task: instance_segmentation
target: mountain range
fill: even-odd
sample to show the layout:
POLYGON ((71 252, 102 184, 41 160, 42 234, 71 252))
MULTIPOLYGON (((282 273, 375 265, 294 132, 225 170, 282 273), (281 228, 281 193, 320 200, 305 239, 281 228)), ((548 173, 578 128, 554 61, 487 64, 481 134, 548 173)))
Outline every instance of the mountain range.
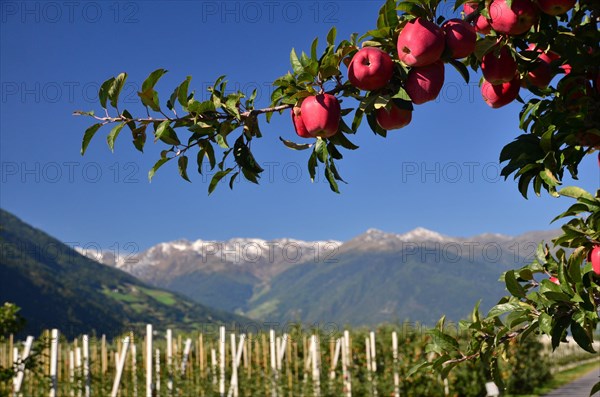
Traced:
POLYGON ((466 316, 479 299, 485 311, 507 292, 498 280, 503 271, 523 265, 532 257, 539 242, 558 236, 558 231, 531 232, 515 237, 497 234, 484 234, 466 238, 446 236, 423 228, 418 228, 407 233, 399 234, 372 229, 348 241, 305 241, 289 239, 266 240, 254 238, 237 238, 226 241, 184 240, 160 243, 143 252, 125 257, 116 257, 111 253, 95 254, 95 259, 125 271, 151 285, 180 293, 205 305, 247 316, 256 320, 275 322, 293 321, 357 325, 374 325, 382 322, 415 321, 431 324, 445 314, 449 320, 458 321, 466 316))
POLYGON ((37 336, 42 329, 59 328, 64 335, 71 336, 91 332, 102 333, 113 336, 125 331, 140 329, 145 323, 151 323, 163 329, 169 327, 187 330, 197 329, 204 324, 242 322, 248 320, 221 310, 209 308, 177 293, 154 287, 121 270, 101 264, 84 256, 47 234, 27 224, 8 212, 0 209, 0 302, 13 302, 22 309, 20 313, 27 321, 24 332, 37 336))

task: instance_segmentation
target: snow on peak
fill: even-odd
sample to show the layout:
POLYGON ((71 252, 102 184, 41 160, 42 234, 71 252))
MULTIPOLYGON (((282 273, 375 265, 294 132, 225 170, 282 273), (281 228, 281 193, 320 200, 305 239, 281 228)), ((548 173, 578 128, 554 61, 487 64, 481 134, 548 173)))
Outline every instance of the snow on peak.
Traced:
POLYGON ((406 233, 398 235, 398 238, 404 241, 444 241, 448 239, 441 234, 422 227, 418 227, 406 233))

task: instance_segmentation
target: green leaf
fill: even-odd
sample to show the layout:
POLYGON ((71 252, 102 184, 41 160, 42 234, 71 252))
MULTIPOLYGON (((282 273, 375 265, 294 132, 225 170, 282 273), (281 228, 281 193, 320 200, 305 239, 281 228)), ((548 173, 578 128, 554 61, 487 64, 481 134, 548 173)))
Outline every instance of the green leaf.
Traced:
POLYGON ((414 3, 408 2, 400 2, 397 6, 396 8, 397 10, 416 17, 427 17, 428 12, 422 7, 414 3))
POLYGON ((398 16, 396 10, 396 0, 386 0, 385 4, 380 8, 379 14, 377 22, 377 26, 379 29, 386 28, 396 28, 398 21, 398 16))
POLYGON ((318 139, 315 147, 315 151, 317 158, 321 163, 325 163, 327 160, 328 156, 327 143, 322 139, 318 139))
POLYGON ((216 108, 213 102, 214 101, 206 101, 200 102, 194 99, 189 100, 187 106, 189 112, 191 113, 202 114, 210 112, 215 112, 216 108))
POLYGON ((178 162, 178 168, 180 176, 185 180, 189 182, 191 182, 188 176, 187 171, 188 161, 188 157, 183 155, 179 157, 178 162))
POLYGON ((570 186, 562 188, 558 191, 559 195, 564 196, 565 196, 577 199, 581 198, 585 198, 590 200, 594 200, 594 197, 589 193, 583 189, 575 186, 570 186))
POLYGON ((409 378, 416 373, 423 369, 427 367, 430 367, 431 365, 432 364, 427 361, 425 361, 412 367, 407 373, 405 377, 408 378, 409 378))
POLYGON ((161 68, 154 71, 146 78, 142 85, 142 92, 149 91, 147 90, 152 90, 160 78, 166 73, 167 73, 167 70, 161 68))
POLYGON ((159 159, 148 173, 148 178, 150 182, 158 169, 167 162, 173 158, 165 157, 160 159, 159 159))
POLYGON ((97 123, 87 128, 84 134, 81 150, 81 155, 84 155, 91 140, 95 134, 102 125, 101 123, 97 123))
POLYGON ((182 107, 186 108, 188 104, 188 89, 192 76, 187 76, 185 80, 179 85, 177 92, 177 98, 179 102, 182 107))
POLYGON ((560 317, 556 319, 556 320, 553 326, 551 334, 552 344, 553 349, 556 349, 560 344, 564 336, 565 330, 569 327, 570 321, 570 317, 560 317))
POLYGON ((470 75, 468 70, 466 66, 461 62, 457 60, 453 59, 452 58, 449 62, 461 75, 467 84, 469 84, 470 79, 470 75))
POLYGON ((432 343, 437 346, 441 349, 440 352, 445 352, 456 351, 459 349, 459 345, 457 341, 452 337, 443 333, 443 332, 438 329, 433 329, 428 332, 433 336, 432 343))
POLYGON ((149 107, 153 110, 159 112, 160 110, 160 106, 159 101, 158 94, 155 90, 151 89, 148 90, 140 92, 138 92, 138 96, 139 96, 141 100, 143 105, 149 107))
POLYGON ((592 345, 592 339, 590 336, 580 324, 573 320, 571 323, 571 331, 574 339, 581 348, 588 352, 592 353, 596 353, 592 345))
POLYGON ((314 145, 312 144, 300 144, 284 139, 281 137, 279 137, 280 141, 282 141, 285 146, 291 149, 296 150, 305 150, 310 148, 314 145))
POLYGON ((232 168, 227 168, 227 169, 219 171, 213 176, 209 185, 208 192, 210 195, 215 190, 219 182, 234 169, 232 168))
POLYGON ((338 133, 331 137, 330 140, 333 144, 344 147, 345 148, 351 150, 355 150, 359 148, 359 147, 350 141, 343 133, 339 132, 338 133))
POLYGON ((146 132, 147 124, 144 124, 137 128, 132 131, 133 141, 133 143, 136 149, 141 152, 143 153, 143 148, 145 144, 146 140, 146 132))
POLYGON ((133 117, 129 111, 125 109, 124 111, 123 109, 122 116, 123 116, 129 120, 131 120, 127 122, 127 125, 131 131, 133 133, 136 128, 136 124, 134 120, 133 122, 133 117))
POLYGON ((311 180, 313 183, 316 175, 317 161, 317 155, 315 150, 313 148, 313 152, 312 152, 308 162, 308 169, 311 180))
POLYGON ((207 141, 203 141, 206 142, 200 146, 205 150, 206 156, 209 160, 209 165, 210 163, 211 170, 215 168, 216 164, 216 159, 214 149, 211 143, 207 141))
POLYGON ((292 67, 293 70, 295 74, 301 74, 304 70, 304 69, 295 51, 295 49, 292 49, 290 55, 290 60, 292 67))
POLYGON ((178 138, 176 133, 170 125, 171 121, 169 120, 165 120, 159 124, 159 125, 156 129, 155 133, 155 137, 157 140, 159 139, 164 142, 171 145, 179 145, 181 144, 178 138))
POLYGON ((112 129, 107 137, 107 142, 110 149, 110 150, 114 152, 114 143, 119 134, 123 127, 124 127, 125 123, 121 123, 117 125, 112 129))
POLYGON ((489 311, 488 316, 490 318, 497 317, 508 312, 514 311, 519 309, 522 307, 517 303, 502 303, 504 304, 499 304, 495 306, 489 311))
POLYGON ((111 85, 108 91, 108 97, 110 100, 111 105, 115 108, 117 108, 118 98, 127 78, 127 73, 120 73, 116 78, 111 85))
POLYGON ((336 34, 337 36, 337 31, 335 26, 332 26, 327 35, 327 41, 328 45, 332 46, 335 44, 336 34))
POLYGON ((505 280, 506 286, 508 290, 513 296, 521 298, 525 298, 526 293, 525 290, 517 280, 514 272, 515 271, 511 270, 505 273, 505 280))
POLYGON ((311 46, 311 59, 317 61, 318 61, 317 51, 318 43, 318 37, 314 39, 311 46))
POLYGON ((216 134, 215 138, 219 146, 224 149, 229 149, 229 146, 224 136, 220 134, 216 134))
POLYGON ((334 172, 331 169, 329 163, 327 163, 326 166, 325 170, 325 174, 326 178, 329 183, 330 188, 333 192, 340 193, 339 190, 337 182, 335 176, 334 172))
POLYGON ((101 106, 105 109, 107 108, 107 102, 109 90, 115 80, 114 76, 104 82, 101 86, 98 94, 101 106))
POLYGON ((552 317, 549 315, 545 313, 541 313, 538 320, 539 324, 539 327, 541 331, 548 335, 550 335, 552 331, 552 317))
POLYGON ((241 95, 229 95, 226 101, 222 106, 226 111, 236 117, 236 119, 240 120, 241 118, 239 111, 239 102, 241 95))
MULTIPOLYGON (((229 182, 229 186, 232 191, 235 180, 239 174, 239 172, 235 172, 231 177, 229 182)), ((255 182, 253 183, 257 183, 259 182, 255 182)))

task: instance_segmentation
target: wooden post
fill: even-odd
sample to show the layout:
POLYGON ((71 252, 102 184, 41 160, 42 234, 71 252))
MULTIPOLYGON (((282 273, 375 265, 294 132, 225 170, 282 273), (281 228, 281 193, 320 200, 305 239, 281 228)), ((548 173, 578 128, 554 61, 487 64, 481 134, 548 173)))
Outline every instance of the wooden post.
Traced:
POLYGON ((220 371, 219 380, 219 393, 221 397, 225 397, 225 340, 226 336, 225 331, 225 327, 221 325, 220 329, 219 340, 219 373, 220 371))
POLYGON ((400 397, 399 385, 398 362, 398 342, 397 335, 396 331, 392 331, 392 344, 393 364, 393 368, 394 390, 394 397, 400 397))
POLYGON ((75 369, 77 381, 77 387, 78 393, 76 394, 80 397, 81 397, 82 393, 82 386, 81 382, 82 374, 82 356, 81 347, 76 347, 75 350, 75 369))
POLYGON ((336 370, 337 364, 339 360, 342 344, 343 339, 341 338, 336 340, 335 341, 335 342, 332 340, 334 343, 332 351, 331 365, 330 378, 332 380, 334 380, 336 376, 336 370))
POLYGON ((108 367, 108 360, 106 344, 106 335, 103 334, 101 340, 101 347, 102 371, 102 375, 106 374, 108 367))
POLYGON ((132 378, 133 396, 137 397, 138 393, 137 380, 137 349, 135 343, 135 339, 134 341, 132 336, 132 342, 130 347, 131 353, 131 364, 132 372, 131 374, 132 378))
POLYGON ((57 380, 58 358, 59 337, 59 333, 58 329, 53 329, 51 332, 51 337, 50 344, 51 342, 50 350, 51 348, 50 357, 50 388, 49 397, 56 397, 57 393, 57 388, 58 384, 57 380))
POLYGON ((349 332, 345 329, 342 344, 342 369, 344 389, 347 397, 352 397, 352 387, 350 370, 351 356, 351 345, 349 332))
POLYGON ((117 397, 121 378, 125 364, 127 353, 129 346, 130 341, 129 337, 125 337, 121 351, 118 358, 118 361, 116 370, 117 370, 112 389, 111 393, 111 397, 117 397))
POLYGON ((271 379, 271 393, 272 397, 277 397, 277 389, 278 373, 277 368, 276 347, 276 343, 275 332, 272 328, 269 333, 269 349, 270 357, 271 379))
POLYGON ((25 368, 24 362, 29 356, 33 342, 33 336, 28 336, 26 339, 22 354, 20 355, 21 361, 19 365, 19 370, 15 377, 14 384, 14 394, 16 395, 20 392, 22 383, 24 378, 25 368))
POLYGON ((146 324, 146 346, 145 353, 146 383, 146 397, 152 397, 153 391, 152 375, 153 365, 153 330, 151 324, 146 324))
POLYGON ((14 335, 11 333, 9 336, 8 343, 7 360, 6 364, 6 368, 10 367, 13 362, 14 342, 14 335))
POLYGON ((156 386, 156 395, 160 395, 160 349, 157 348, 155 351, 155 366, 156 386))
POLYGON ((320 397, 320 384, 319 351, 319 343, 318 336, 313 334, 311 337, 312 357, 312 374, 314 393, 314 397, 320 397))
MULTIPOLYGON (((291 362, 293 349, 292 346, 292 342, 290 339, 287 343, 287 354, 285 354, 286 360, 286 371, 288 380, 288 384, 289 396, 293 396, 293 378, 291 368, 291 362)), ((289 335, 288 338, 289 340, 289 335)))
POLYGON ((200 376, 202 380, 205 376, 205 356, 203 338, 203 334, 199 334, 199 356, 200 376))
POLYGON ((167 350, 166 348, 167 354, 167 369, 168 377, 167 384, 168 394, 171 395, 173 388, 173 379, 172 372, 173 360, 172 362, 173 353, 172 346, 173 348, 172 334, 172 330, 167 328, 166 336, 167 350))
POLYGON ((217 384, 217 363, 216 352, 214 348, 211 348, 211 374, 213 386, 217 384))
POLYGON ((236 349, 236 335, 233 333, 231 333, 231 345, 232 367, 232 373, 230 387, 228 393, 228 397, 239 397, 238 367, 239 367, 241 361, 241 357, 245 343, 245 335, 241 333, 239 344, 236 349))
POLYGON ((83 335, 82 343, 83 353, 83 368, 84 390, 84 397, 90 397, 91 392, 90 385, 90 379, 89 348, 89 335, 83 335))
POLYGON ((373 396, 378 396, 377 387, 377 376, 376 351, 375 334, 372 330, 369 335, 371 350, 371 363, 372 379, 373 383, 372 384, 373 396))
POLYGON ((367 376, 368 382, 371 388, 371 393, 369 394, 373 395, 373 381, 372 372, 371 355, 371 351, 370 338, 366 336, 365 340, 366 358, 367 376))
MULTIPOLYGON (((18 364, 19 360, 19 351, 17 347, 13 347, 12 354, 12 362, 10 366, 10 368, 18 364)), ((16 386, 16 377, 14 377, 13 380, 13 390, 16 386)))
POLYGON ((186 368, 188 359, 190 353, 192 340, 189 338, 187 339, 186 340, 183 355, 181 365, 181 375, 184 376, 186 372, 186 368))

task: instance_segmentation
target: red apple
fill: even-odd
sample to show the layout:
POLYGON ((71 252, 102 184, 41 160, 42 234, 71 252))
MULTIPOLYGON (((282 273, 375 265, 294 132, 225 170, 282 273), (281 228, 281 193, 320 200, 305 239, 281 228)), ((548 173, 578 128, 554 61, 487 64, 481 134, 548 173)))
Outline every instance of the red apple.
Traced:
POLYGON ((446 47, 448 48, 452 58, 456 59, 465 58, 474 52, 476 44, 477 35, 473 27, 465 21, 458 19, 450 19, 442 26, 446 39, 446 47))
POLYGON ((551 66, 551 62, 560 58, 559 55, 551 51, 545 53, 538 49, 536 49, 536 44, 530 44, 527 51, 536 51, 540 53, 535 61, 536 67, 528 73, 523 81, 523 86, 531 85, 540 88, 546 88, 554 76, 551 66))
POLYGON ((341 110, 339 100, 334 96, 327 93, 306 97, 301 105, 301 117, 307 131, 312 136, 328 138, 336 134, 338 130, 339 123, 341 118, 341 110))
POLYGON ((397 45, 398 53, 400 61, 407 65, 416 67, 429 65, 439 60, 444 50, 445 44, 444 34, 441 28, 424 18, 419 17, 407 23, 401 31, 398 38, 397 45))
POLYGON ((309 134, 305 126, 301 116, 301 108, 295 105, 291 110, 291 115, 293 124, 297 135, 303 138, 313 138, 313 136, 309 134))
POLYGON ((513 0, 510 8, 505 0, 493 0, 489 7, 490 23, 492 27, 496 32, 509 35, 519 35, 528 31, 537 21, 539 16, 537 7, 529 0, 513 0))
POLYGON ((394 66, 392 59, 386 52, 374 47, 367 47, 360 50, 355 54, 350 63, 348 69, 348 77, 351 84, 360 89, 369 91, 376 90, 385 86, 392 78, 394 66))
POLYGON ((575 4, 577 0, 538 0, 537 3, 541 11, 549 15, 555 16, 563 14, 570 10, 575 4))
POLYGON ((440 92, 444 82, 445 71, 443 62, 439 61, 438 62, 422 67, 413 67, 409 72, 405 84, 405 89, 414 104, 421 104, 436 99, 440 92))
POLYGON ((484 81, 481 87, 481 91, 484 101, 493 108, 499 108, 508 104, 517 98, 520 88, 520 79, 518 75, 515 75, 512 81, 496 85, 492 85, 489 81, 484 81))
POLYGON ((591 260, 592 268, 595 274, 599 276, 600 276, 600 246, 595 246, 592 250, 590 256, 591 256, 591 260))
POLYGON ((376 120, 379 126, 384 129, 387 130, 399 129, 404 127, 410 123, 412 119, 412 111, 410 110, 401 108, 392 103, 391 108, 388 110, 384 108, 377 109, 376 114, 376 120))
POLYGON ((560 282, 558 278, 553 276, 549 278, 549 281, 557 285, 560 285, 560 282))
MULTIPOLYGON (((475 22, 475 28, 476 32, 486 35, 491 32, 491 28, 490 21, 483 16, 479 14, 475 22)), ((478 9, 478 3, 474 2, 469 2, 463 4, 463 9, 466 15, 468 15, 472 13, 478 9)))
POLYGON ((496 85, 511 81, 514 77, 517 71, 517 64, 508 46, 503 46, 499 51, 497 57, 496 54, 497 50, 494 48, 483 56, 482 59, 481 67, 484 78, 489 82, 496 85))

